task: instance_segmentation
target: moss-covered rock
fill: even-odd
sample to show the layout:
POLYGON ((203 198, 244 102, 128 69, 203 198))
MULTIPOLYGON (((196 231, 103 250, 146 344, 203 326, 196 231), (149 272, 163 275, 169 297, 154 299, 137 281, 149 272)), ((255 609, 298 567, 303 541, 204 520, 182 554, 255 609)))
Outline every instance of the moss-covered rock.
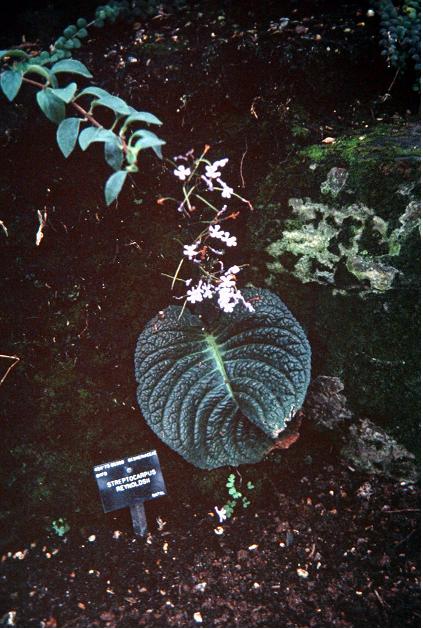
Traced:
POLYGON ((383 124, 372 130, 337 139, 333 144, 306 147, 287 165, 275 166, 262 183, 256 206, 258 211, 251 217, 252 280, 258 284, 264 281, 281 295, 306 328, 312 343, 315 374, 325 373, 340 377, 345 384, 347 396, 356 412, 387 424, 397 437, 410 448, 415 447, 419 418, 419 359, 416 340, 419 334, 419 227, 420 223, 418 126, 407 124, 395 126, 383 124))

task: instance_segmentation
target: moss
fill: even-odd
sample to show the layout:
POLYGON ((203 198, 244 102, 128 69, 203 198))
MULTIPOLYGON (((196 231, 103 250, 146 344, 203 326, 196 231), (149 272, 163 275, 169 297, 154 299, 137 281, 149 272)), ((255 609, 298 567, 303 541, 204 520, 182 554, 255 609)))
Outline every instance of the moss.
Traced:
POLYGON ((294 138, 300 139, 304 139, 310 136, 310 130, 306 127, 298 125, 293 125, 291 129, 291 132, 294 138))

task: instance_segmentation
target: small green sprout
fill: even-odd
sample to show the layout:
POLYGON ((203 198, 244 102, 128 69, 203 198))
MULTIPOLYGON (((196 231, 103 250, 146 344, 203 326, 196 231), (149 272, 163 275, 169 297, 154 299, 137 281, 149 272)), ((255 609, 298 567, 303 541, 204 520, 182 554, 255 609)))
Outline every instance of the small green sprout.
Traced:
POLYGON ((58 518, 57 520, 53 520, 50 527, 53 532, 60 537, 62 537, 68 533, 70 529, 70 525, 69 524, 65 518, 58 518))
MULTIPOLYGON (((242 505, 244 509, 251 505, 251 501, 244 495, 242 493, 236 486, 236 479, 235 474, 230 474, 227 479, 226 486, 228 490, 228 493, 231 499, 227 501, 223 508, 228 519, 232 516, 235 510, 239 501, 242 505)), ((254 485, 251 481, 247 481, 246 488, 251 491, 254 487, 254 485)))

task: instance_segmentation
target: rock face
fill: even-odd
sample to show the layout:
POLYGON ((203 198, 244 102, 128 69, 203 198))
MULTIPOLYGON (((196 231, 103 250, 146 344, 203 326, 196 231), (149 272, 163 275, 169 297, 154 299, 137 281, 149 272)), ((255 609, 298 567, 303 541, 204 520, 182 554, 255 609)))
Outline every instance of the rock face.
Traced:
POLYGON ((410 449, 417 447, 419 430, 419 353, 416 339, 419 335, 420 318, 418 300, 420 265, 420 204, 419 197, 420 175, 419 126, 411 123, 391 125, 382 123, 370 129, 357 130, 354 135, 336 136, 333 143, 298 147, 297 154, 288 164, 276 165, 263 180, 256 205, 257 210, 250 221, 251 247, 254 251, 251 266, 258 283, 265 275, 267 284, 281 296, 306 328, 312 347, 315 373, 330 373, 342 380, 353 411, 359 416, 382 422, 397 439, 410 449))
POLYGON ((417 480, 417 470, 414 456, 378 426, 374 423, 367 419, 362 419, 356 424, 350 426, 345 445, 340 454, 357 469, 367 473, 386 476, 400 481, 413 482, 417 480))
POLYGON ((322 430, 336 430, 346 421, 350 421, 353 416, 347 405, 346 397, 341 393, 344 389, 344 385, 339 378, 321 375, 314 379, 310 385, 303 409, 307 421, 315 428, 322 430))

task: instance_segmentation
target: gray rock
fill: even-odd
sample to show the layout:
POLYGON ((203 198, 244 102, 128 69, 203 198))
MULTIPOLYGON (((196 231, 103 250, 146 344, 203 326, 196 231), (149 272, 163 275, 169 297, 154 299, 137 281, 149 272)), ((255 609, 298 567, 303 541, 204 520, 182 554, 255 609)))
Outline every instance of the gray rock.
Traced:
POLYGON ((386 476, 400 481, 415 482, 417 478, 417 469, 414 455, 398 443, 379 426, 367 419, 362 419, 356 424, 350 425, 345 444, 340 453, 355 469, 372 474, 386 476))
POLYGON ((333 197, 337 196, 345 186, 348 178, 348 172, 346 169, 338 167, 332 167, 328 173, 326 180, 321 184, 321 190, 322 194, 329 194, 333 197))
POLYGON ((311 382, 303 409, 305 417, 315 427, 321 430, 333 430, 339 427, 342 422, 351 420, 352 413, 347 406, 347 402, 346 398, 342 393, 344 386, 340 379, 336 377, 324 376, 319 376, 311 382))

